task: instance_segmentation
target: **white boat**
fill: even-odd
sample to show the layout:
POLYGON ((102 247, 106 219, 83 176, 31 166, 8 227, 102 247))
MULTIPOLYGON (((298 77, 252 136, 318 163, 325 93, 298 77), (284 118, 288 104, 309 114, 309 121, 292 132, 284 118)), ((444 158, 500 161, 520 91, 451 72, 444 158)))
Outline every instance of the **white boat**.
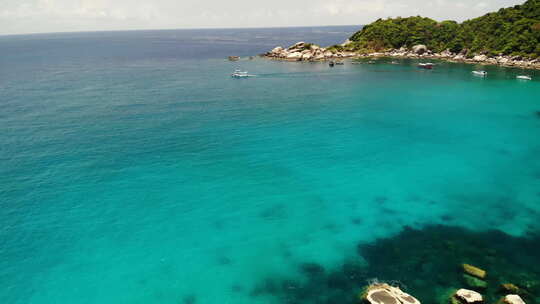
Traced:
POLYGON ((428 69, 433 69, 434 64, 432 63, 419 63, 418 66, 419 68, 428 69))
POLYGON ((246 71, 242 71, 238 69, 236 69, 231 75, 231 77, 236 78, 245 78, 252 77, 255 75, 251 75, 246 71))
POLYGON ((523 80, 532 80, 532 77, 525 75, 520 75, 515 77, 518 79, 523 80))
POLYGON ((487 76, 487 72, 485 71, 472 71, 473 74, 479 76, 485 77, 487 76))

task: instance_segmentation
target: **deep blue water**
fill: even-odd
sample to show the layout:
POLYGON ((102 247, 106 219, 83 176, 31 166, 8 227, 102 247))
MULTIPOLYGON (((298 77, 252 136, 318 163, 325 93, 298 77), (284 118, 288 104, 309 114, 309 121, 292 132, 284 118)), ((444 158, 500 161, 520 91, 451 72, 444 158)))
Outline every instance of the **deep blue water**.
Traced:
POLYGON ((453 225, 479 231, 498 229, 518 238, 539 229, 540 213, 540 73, 527 71, 536 78, 530 82, 516 81, 514 76, 525 71, 485 66, 490 75, 485 80, 471 76, 471 71, 482 67, 441 62, 433 71, 416 70, 414 61, 403 60, 398 66, 381 59, 377 64, 345 65, 329 69, 325 63, 276 62, 260 58, 230 62, 225 59, 228 55, 254 55, 301 40, 327 45, 344 41, 357 27, 276 29, 159 31, 57 34, 0 37, 0 281, 0 297, 3 303, 190 303, 238 303, 271 302, 272 298, 253 298, 249 291, 266 276, 294 273, 297 264, 308 260, 329 267, 354 252, 356 244, 395 235, 406 226, 420 228, 429 224, 453 225), (242 80, 230 79, 229 74, 238 67, 258 76, 242 80))

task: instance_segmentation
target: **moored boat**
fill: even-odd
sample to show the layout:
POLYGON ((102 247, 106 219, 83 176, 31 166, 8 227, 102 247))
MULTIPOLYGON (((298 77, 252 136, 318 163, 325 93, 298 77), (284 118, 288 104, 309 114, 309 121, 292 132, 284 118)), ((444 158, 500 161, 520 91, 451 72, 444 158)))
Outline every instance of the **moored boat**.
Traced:
POLYGON ((434 64, 432 63, 419 63, 418 66, 419 68, 428 69, 433 69, 434 64))
POLYGON ((334 61, 330 61, 329 63, 329 67, 334 67, 335 64, 334 61))
POLYGON ((532 80, 532 77, 531 77, 527 75, 520 75, 516 76, 517 79, 524 80, 532 80))
POLYGON ((231 77, 236 78, 243 78, 252 77, 255 75, 249 75, 247 71, 242 71, 238 69, 236 69, 231 75, 231 77))
POLYGON ((485 71, 472 71, 472 75, 473 74, 477 76, 485 77, 487 76, 487 72, 485 71))

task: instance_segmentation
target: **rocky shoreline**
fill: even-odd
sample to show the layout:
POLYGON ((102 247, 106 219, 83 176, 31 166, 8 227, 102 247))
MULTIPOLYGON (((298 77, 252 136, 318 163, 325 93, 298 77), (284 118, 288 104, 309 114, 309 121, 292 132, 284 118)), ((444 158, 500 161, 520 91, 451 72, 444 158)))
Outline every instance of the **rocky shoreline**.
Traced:
MULTIPOLYGON (((485 286, 469 285, 468 288, 451 289, 436 302, 443 304, 484 304, 487 302, 481 292, 487 288, 487 282, 485 282, 487 272, 477 267, 467 264, 462 264, 463 275, 473 277, 477 280, 486 283, 485 286)), ((400 286, 393 286, 390 284, 376 281, 365 287, 359 296, 361 303, 368 304, 422 304, 419 300, 413 296, 401 290, 400 286)), ((526 304, 522 297, 524 295, 522 290, 513 284, 502 284, 500 290, 500 296, 496 304, 526 304), (511 285, 511 288, 506 287, 511 285)))
MULTIPOLYGON (((471 56, 465 51, 460 52, 459 54, 453 53, 448 50, 438 53, 432 52, 424 45, 417 45, 409 49, 404 47, 383 52, 363 53, 341 50, 332 47, 326 48, 313 44, 303 42, 299 42, 287 48, 279 46, 275 48, 263 55, 264 57, 276 60, 295 61, 316 61, 339 60, 349 58, 353 59, 385 57, 396 58, 423 59, 436 59, 454 62, 474 64, 495 65, 507 67, 515 67, 527 69, 536 69, 540 70, 540 59, 530 59, 519 56, 510 56, 502 55, 491 57, 483 54, 471 56)), ((347 47, 348 41, 340 46, 347 47)))

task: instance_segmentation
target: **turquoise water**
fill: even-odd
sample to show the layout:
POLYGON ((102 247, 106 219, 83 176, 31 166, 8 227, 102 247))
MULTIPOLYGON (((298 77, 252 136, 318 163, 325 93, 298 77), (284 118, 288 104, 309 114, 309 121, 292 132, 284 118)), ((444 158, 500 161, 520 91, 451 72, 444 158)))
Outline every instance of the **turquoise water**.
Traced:
MULTIPOLYGON (((331 268, 356 251, 357 244, 396 235, 404 228, 438 224, 461 227, 481 232, 496 228, 517 238, 538 231, 540 216, 540 73, 527 71, 537 79, 530 82, 516 81, 514 76, 524 71, 486 66, 489 76, 486 80, 470 75, 477 66, 441 63, 432 71, 418 70, 412 60, 394 66, 381 59, 377 64, 345 65, 330 69, 325 63, 290 63, 261 59, 227 62, 226 55, 243 54, 249 41, 230 37, 283 35, 283 41, 298 40, 292 29, 286 33, 262 32, 222 33, 197 41, 223 41, 213 37, 223 35, 227 47, 216 42, 203 45, 207 52, 191 54, 179 36, 200 37, 198 32, 153 32, 151 42, 139 38, 137 32, 94 37, 89 34, 5 37, 0 40, 2 52, 0 79, 0 223, 0 296, 4 303, 266 303, 278 301, 270 297, 253 297, 252 289, 267 276, 295 275, 299 263, 310 261, 331 268), (242 80, 230 79, 229 74, 238 67, 258 76, 242 80)), ((341 41, 349 32, 326 29, 318 38, 341 41)), ((251 45, 250 54, 267 50, 273 41, 251 45)))

